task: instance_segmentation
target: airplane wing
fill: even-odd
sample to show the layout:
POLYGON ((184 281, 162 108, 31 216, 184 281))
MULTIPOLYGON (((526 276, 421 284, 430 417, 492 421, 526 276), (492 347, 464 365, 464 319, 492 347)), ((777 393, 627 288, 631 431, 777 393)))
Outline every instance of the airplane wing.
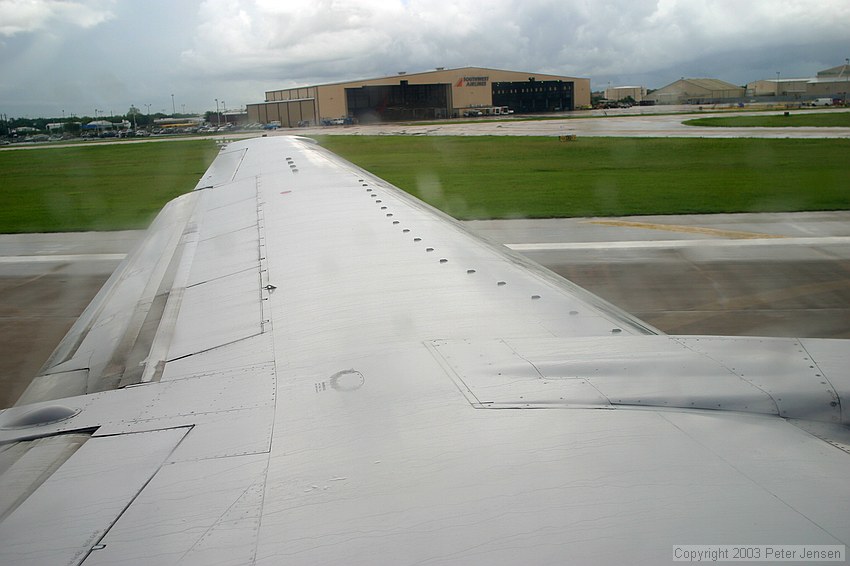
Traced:
POLYGON ((667 563, 677 545, 846 545, 850 540, 850 439, 847 435, 850 349, 844 340, 670 337, 507 249, 473 237, 450 218, 301 137, 268 137, 227 144, 194 190, 166 206, 137 250, 122 264, 57 349, 16 407, 0 412, 0 564, 442 564, 667 563))

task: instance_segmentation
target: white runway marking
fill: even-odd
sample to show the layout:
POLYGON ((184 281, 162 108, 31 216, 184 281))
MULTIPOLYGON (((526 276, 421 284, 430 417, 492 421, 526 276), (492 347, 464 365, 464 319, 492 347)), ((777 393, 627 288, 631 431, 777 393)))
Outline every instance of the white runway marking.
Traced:
POLYGON ((0 264, 31 263, 38 263, 92 261, 122 261, 126 256, 126 254, 116 253, 104 253, 100 254, 73 254, 41 255, 1 256, 0 257, 0 264))
POLYGON ((850 237, 837 237, 804 237, 752 239, 734 239, 716 240, 710 239, 676 240, 623 241, 530 243, 518 244, 504 244, 509 248, 516 251, 545 251, 595 249, 627 249, 668 248, 721 247, 785 246, 790 245, 850 245, 850 237))

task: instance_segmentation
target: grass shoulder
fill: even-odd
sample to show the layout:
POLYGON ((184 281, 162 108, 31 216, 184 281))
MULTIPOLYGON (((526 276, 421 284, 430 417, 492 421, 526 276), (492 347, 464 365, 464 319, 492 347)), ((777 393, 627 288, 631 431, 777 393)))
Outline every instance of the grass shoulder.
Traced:
MULTIPOLYGON (((850 209, 846 156, 850 150, 850 140, 626 138, 581 138, 574 142, 561 142, 552 137, 476 136, 318 136, 324 146, 455 217, 465 219, 536 217, 610 216, 734 212, 765 212, 850 209)), ((119 144, 0 152, 0 233, 133 229, 144 227, 167 201, 191 189, 218 152, 214 141, 183 141, 179 143, 119 144)))
POLYGON ((850 148, 850 140, 807 140, 644 138, 581 138, 574 142, 560 142, 553 137, 341 136, 318 137, 321 144, 384 179, 460 219, 535 217, 618 216, 622 215, 835 210, 850 208, 850 191, 846 184, 846 156, 850 148))
POLYGON ((214 141, 204 140, 173 143, 132 143, 1 151, 0 156, 0 177, 3 181, 0 191, 0 232, 7 233, 134 229, 145 228, 165 203, 182 193, 190 191, 219 151, 214 141))
POLYGON ((684 121, 684 125, 710 127, 850 127, 850 112, 842 111, 831 111, 823 112, 803 111, 799 112, 776 115, 754 116, 732 116, 701 118, 684 121))

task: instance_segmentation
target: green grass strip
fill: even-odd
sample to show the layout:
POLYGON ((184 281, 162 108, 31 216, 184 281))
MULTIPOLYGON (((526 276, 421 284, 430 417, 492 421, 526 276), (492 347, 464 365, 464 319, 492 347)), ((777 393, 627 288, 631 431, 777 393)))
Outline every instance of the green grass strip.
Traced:
MULTIPOLYGON (((319 139, 328 148, 454 216, 464 219, 532 217, 606 216, 731 212, 770 212, 850 209, 850 191, 846 157, 850 151, 850 140, 623 138, 581 138, 573 142, 561 142, 552 137, 482 137, 326 136, 319 139)), ((128 229, 143 228, 169 199, 192 189, 218 151, 213 141, 183 141, 31 150, 0 151, 0 233, 128 229)))
POLYGON ((554 137, 326 136, 318 138, 322 145, 457 218, 466 219, 533 217, 617 216, 626 215, 741 212, 778 212, 850 209, 847 157, 850 152, 850 139, 784 139, 582 138, 572 142, 561 142, 554 137))
POLYGON ((191 190, 219 151, 213 141, 180 141, 174 142, 129 143, 108 145, 0 151, 0 232, 7 233, 134 229, 145 228, 165 203, 180 194, 191 190))
POLYGON ((850 112, 828 112, 818 113, 806 111, 800 113, 791 113, 787 116, 783 115, 755 116, 735 116, 692 119, 682 122, 686 125, 712 127, 850 127, 850 112))

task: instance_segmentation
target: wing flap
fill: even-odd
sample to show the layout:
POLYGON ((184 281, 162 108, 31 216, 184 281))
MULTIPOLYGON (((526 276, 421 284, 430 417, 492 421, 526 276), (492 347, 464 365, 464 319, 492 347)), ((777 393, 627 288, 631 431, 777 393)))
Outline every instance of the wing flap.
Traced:
POLYGON ((513 339, 485 341, 435 341, 431 348, 477 408, 574 407, 604 407, 627 406, 738 411, 831 423, 841 423, 841 398, 847 399, 850 391, 835 389, 823 369, 830 359, 834 370, 838 359, 850 360, 847 353, 837 349, 819 350, 815 359, 799 340, 775 338, 625 336, 613 338, 537 339, 533 340, 513 339))
POLYGON ((211 460, 173 463, 161 470, 102 540, 102 548, 91 553, 85 564, 102 564, 149 565, 153 561, 159 564, 253 564, 261 512, 267 459, 264 454, 211 460), (210 491, 208 485, 215 482, 215 491, 210 491), (195 481, 202 477, 207 481, 195 481))
POLYGON ((197 194, 189 194, 174 200, 158 215, 142 242, 117 269, 58 346, 18 403, 48 400, 110 389, 138 381, 141 375, 138 369, 150 348, 172 288, 178 264, 185 259, 186 250, 184 233, 197 201, 197 194), (78 378, 83 372, 87 375, 85 381, 78 378))
POLYGON ((187 428, 90 439, 81 447, 29 497, 0 524, 0 562, 21 565, 61 564, 74 565, 82 563, 104 535, 159 469, 168 456, 187 433, 187 428))

